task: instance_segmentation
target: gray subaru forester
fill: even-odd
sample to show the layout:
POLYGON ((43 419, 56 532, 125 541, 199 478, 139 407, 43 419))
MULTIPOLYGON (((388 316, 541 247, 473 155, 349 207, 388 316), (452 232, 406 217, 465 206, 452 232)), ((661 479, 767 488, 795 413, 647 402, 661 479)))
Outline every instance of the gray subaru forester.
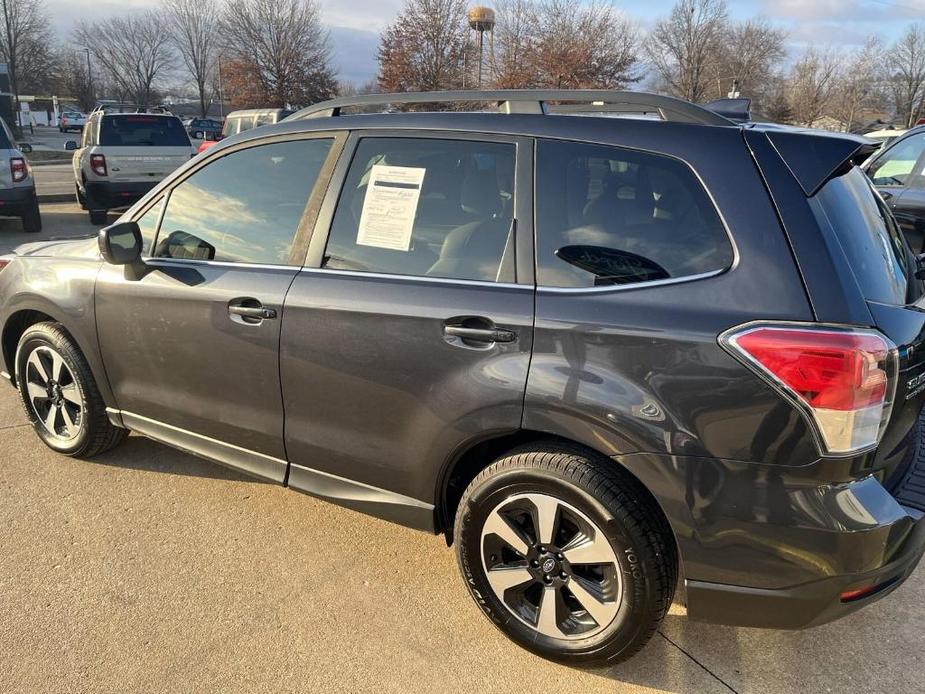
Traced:
POLYGON ((662 96, 622 92, 501 91, 363 96, 312 105, 283 122, 228 138, 160 183, 96 238, 26 245, 0 261, 0 317, 3 365, 42 441, 65 456, 94 457, 119 444, 130 430, 267 480, 447 538, 455 547, 464 581, 478 606, 510 639, 545 657, 575 664, 613 663, 628 658, 646 643, 669 608, 680 576, 689 618, 739 625, 797 629, 833 620, 886 595, 911 574, 925 546, 925 445, 920 413, 925 397, 925 276, 879 195, 856 165, 872 151, 864 139, 733 122, 713 111, 662 96))

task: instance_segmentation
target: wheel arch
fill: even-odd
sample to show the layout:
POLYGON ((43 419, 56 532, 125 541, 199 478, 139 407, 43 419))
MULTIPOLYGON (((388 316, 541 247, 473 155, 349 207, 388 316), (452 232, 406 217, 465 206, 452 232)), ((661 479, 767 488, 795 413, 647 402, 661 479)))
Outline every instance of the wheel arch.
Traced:
POLYGON ((19 341, 23 334, 32 326, 42 322, 55 322, 63 325, 60 321, 45 311, 31 308, 21 308, 12 313, 4 323, 0 343, 2 347, 3 364, 6 371, 11 377, 14 388, 16 384, 16 367, 15 358, 19 341))
POLYGON ((659 512, 673 543, 680 570, 681 566, 680 546, 674 524, 669 517, 664 505, 639 476, 617 458, 610 456, 578 440, 537 430, 522 429, 515 432, 496 435, 472 442, 457 453, 446 467, 441 477, 436 497, 435 514, 436 531, 443 534, 448 545, 452 544, 453 528, 458 505, 467 486, 482 471, 497 459, 516 449, 535 444, 558 444, 582 451, 592 458, 609 462, 618 467, 634 481, 652 504, 659 512))

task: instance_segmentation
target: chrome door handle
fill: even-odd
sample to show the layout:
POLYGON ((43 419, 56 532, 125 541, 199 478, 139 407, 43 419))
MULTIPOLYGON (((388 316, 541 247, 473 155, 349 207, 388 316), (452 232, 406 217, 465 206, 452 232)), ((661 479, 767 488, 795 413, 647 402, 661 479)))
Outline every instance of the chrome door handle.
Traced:
POLYGON ((445 335, 472 341, 490 343, 498 342, 503 343, 510 343, 516 341, 516 334, 512 330, 493 328, 472 328, 449 325, 444 328, 445 335))
POLYGON ((242 317, 262 320, 267 319, 273 319, 277 318, 277 314, 276 310, 270 308, 235 305, 231 305, 228 309, 230 314, 242 317))

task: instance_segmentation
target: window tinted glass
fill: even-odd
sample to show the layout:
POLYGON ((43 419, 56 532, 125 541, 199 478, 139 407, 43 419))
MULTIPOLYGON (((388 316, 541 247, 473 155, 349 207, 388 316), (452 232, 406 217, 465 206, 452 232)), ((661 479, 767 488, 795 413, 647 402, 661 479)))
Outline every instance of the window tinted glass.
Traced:
POLYGON ((828 221, 843 247, 850 265, 866 298, 872 301, 904 305, 907 297, 907 251, 904 240, 890 213, 859 169, 853 168, 848 173, 830 180, 816 195, 816 213, 821 222, 828 221))
POLYGON ((272 264, 291 264, 290 255, 293 240, 309 196, 332 142, 328 139, 314 139, 264 145, 231 153, 216 160, 182 182, 171 192, 158 237, 156 257, 272 264))
POLYGON ((12 139, 11 134, 4 120, 0 129, 0 149, 12 149, 12 139))
POLYGON ((337 206, 323 267, 358 271, 490 281, 513 281, 513 267, 512 238, 514 194, 515 147, 511 144, 455 140, 366 138, 359 143, 337 206))
POLYGON ((873 163, 869 170, 868 174, 876 185, 887 186, 893 185, 901 186, 910 184, 909 178, 912 173, 921 176, 925 175, 924 170, 913 171, 916 163, 925 151, 925 133, 907 138, 885 153, 873 163))
POLYGON ((105 116, 101 119, 99 145, 110 146, 190 146, 190 141, 180 120, 176 118, 141 114, 105 116))
POLYGON ((136 220, 141 232, 143 241, 141 253, 144 255, 150 254, 157 231, 157 223, 163 203, 163 197, 141 217, 136 220))
POLYGON ((673 158, 611 147, 554 141, 539 141, 537 148, 536 210, 538 283, 545 286, 582 287, 617 285, 697 275, 727 268, 733 261, 733 250, 716 210, 690 168, 673 158))

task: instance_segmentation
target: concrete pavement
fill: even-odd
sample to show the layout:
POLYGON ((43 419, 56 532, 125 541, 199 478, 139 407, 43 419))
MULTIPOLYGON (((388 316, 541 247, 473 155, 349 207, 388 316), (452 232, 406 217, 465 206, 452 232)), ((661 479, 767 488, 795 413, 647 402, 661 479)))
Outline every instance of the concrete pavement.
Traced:
MULTIPOLYGON (((585 672, 548 663, 514 646, 491 627, 465 593, 452 553, 441 539, 376 520, 236 473, 135 436, 118 449, 91 462, 66 459, 43 447, 27 425, 14 390, 0 384, 0 691, 5 693, 64 692, 552 692, 888 692, 922 692, 921 655, 925 625, 925 571, 920 569, 890 597, 839 622, 802 633, 727 628, 689 622, 677 604, 644 652, 622 666, 585 672)), ((55 205, 46 213, 56 233, 93 231, 74 205, 55 205)), ((0 222, 0 244, 16 233, 0 222)))

